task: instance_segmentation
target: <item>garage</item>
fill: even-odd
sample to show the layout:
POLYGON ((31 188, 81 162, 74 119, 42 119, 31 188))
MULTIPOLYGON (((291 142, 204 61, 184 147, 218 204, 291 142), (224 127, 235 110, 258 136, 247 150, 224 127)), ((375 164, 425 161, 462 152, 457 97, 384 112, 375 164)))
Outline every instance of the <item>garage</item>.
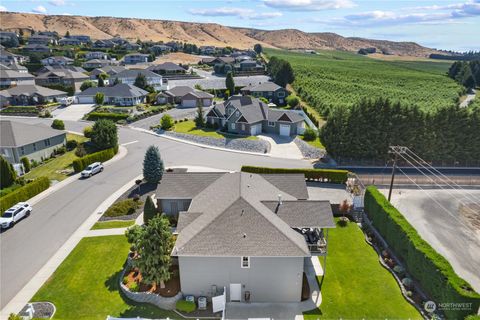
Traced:
POLYGON ((89 104, 94 103, 94 97, 92 96, 77 96, 77 103, 82 104, 89 104))
POLYGON ((251 125, 250 130, 250 134, 253 135, 257 135, 261 133, 261 124, 254 124, 256 125, 251 125))
POLYGON ((280 124, 280 136, 290 136, 290 125, 280 124))
POLYGON ((192 108, 197 106, 197 101, 196 99, 192 100, 188 99, 184 99, 183 101, 182 99, 182 106, 185 107, 190 107, 192 108))

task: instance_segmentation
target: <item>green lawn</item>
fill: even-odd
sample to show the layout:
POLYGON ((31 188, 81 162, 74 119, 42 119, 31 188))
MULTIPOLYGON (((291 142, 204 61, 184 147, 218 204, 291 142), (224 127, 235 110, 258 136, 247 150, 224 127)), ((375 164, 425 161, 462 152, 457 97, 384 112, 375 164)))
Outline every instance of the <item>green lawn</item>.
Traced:
POLYGON ((90 229, 93 230, 103 229, 122 228, 131 226, 136 222, 133 220, 113 220, 111 221, 100 221, 94 224, 94 226, 90 229))
POLYGON ((326 149, 325 148, 319 138, 314 139, 316 140, 310 141, 306 141, 303 136, 300 136, 302 140, 303 140, 309 144, 310 145, 316 148, 322 149, 326 149))
POLYGON ((193 120, 189 120, 188 121, 178 122, 174 127, 172 131, 180 133, 191 134, 215 138, 220 138, 235 139, 242 138, 250 140, 257 140, 258 138, 254 136, 239 136, 230 134, 226 134, 220 133, 213 129, 205 128, 196 128, 195 124, 193 120))
MULTIPOLYGON (((339 227, 329 231, 329 242, 325 276, 318 279, 321 286, 322 297, 323 301, 319 309, 313 310, 304 314, 307 320, 318 319, 423 319, 418 311, 405 300, 393 276, 379 264, 377 253, 366 243, 362 232, 354 222, 343 228, 339 227)), ((323 257, 319 260, 323 263, 323 257)))
MULTIPOLYGON (((72 164, 73 160, 78 158, 75 154, 75 150, 66 152, 64 155, 62 155, 48 161, 45 163, 33 168, 30 172, 25 175, 25 179, 34 179, 42 176, 46 176, 52 180, 56 180, 60 181, 66 179, 68 176, 57 171, 69 168, 72 164)), ((67 140, 77 140, 79 143, 84 142, 89 139, 82 136, 73 134, 67 133, 67 140)))
POLYGON ((176 314, 170 311, 162 310, 147 304, 137 304, 126 300, 118 291, 119 276, 129 250, 129 245, 124 236, 102 236, 102 237, 83 238, 77 246, 49 279, 33 297, 31 301, 49 301, 55 304, 57 310, 53 319, 95 319, 102 320, 106 319, 107 315, 133 318, 138 316, 149 318, 179 318, 176 314))

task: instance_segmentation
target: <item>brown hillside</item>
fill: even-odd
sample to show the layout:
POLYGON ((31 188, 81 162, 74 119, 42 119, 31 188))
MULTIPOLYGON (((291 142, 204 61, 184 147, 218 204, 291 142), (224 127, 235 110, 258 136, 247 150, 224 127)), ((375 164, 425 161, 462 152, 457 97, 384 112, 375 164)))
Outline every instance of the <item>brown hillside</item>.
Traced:
POLYGON ((293 29, 276 30, 270 31, 246 28, 234 28, 211 23, 197 23, 173 21, 129 18, 98 17, 48 15, 22 13, 0 12, 0 25, 3 30, 20 30, 18 29, 41 31, 57 31, 61 36, 68 31, 73 34, 86 34, 95 39, 103 39, 115 36, 120 36, 131 40, 178 41, 193 43, 199 45, 230 46, 243 49, 252 48, 255 43, 260 43, 266 47, 275 47, 287 49, 315 49, 342 50, 356 52, 361 48, 374 47, 381 51, 401 56, 426 56, 437 51, 411 42, 398 42, 357 38, 346 38, 334 33, 308 33, 293 29))

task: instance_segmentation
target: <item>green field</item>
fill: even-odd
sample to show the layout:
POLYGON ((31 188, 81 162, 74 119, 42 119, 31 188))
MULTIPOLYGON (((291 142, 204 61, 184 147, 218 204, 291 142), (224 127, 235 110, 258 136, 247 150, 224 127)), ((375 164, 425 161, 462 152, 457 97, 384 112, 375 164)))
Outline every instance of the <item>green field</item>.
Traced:
POLYGON ((419 61, 389 61, 373 59, 368 57, 351 53, 336 51, 320 51, 318 55, 267 49, 266 54, 270 56, 275 56, 289 61, 294 69, 296 79, 292 85, 302 99, 324 114, 332 107, 345 106, 350 106, 362 98, 375 98, 382 97, 408 104, 415 104, 426 110, 430 110, 442 106, 454 105, 464 88, 445 75, 451 63, 441 62, 419 61))

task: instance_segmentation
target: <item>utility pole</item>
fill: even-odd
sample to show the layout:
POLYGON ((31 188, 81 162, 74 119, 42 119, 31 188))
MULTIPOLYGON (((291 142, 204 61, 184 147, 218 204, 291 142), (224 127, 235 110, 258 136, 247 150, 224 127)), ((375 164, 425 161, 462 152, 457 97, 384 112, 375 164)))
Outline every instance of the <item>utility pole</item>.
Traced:
POLYGON ((394 160, 392 170, 391 179, 388 197, 388 201, 390 202, 393 188, 395 174, 396 166, 397 168, 398 155, 406 153, 407 147, 399 146, 389 146, 389 153, 393 153, 394 155, 394 160))

